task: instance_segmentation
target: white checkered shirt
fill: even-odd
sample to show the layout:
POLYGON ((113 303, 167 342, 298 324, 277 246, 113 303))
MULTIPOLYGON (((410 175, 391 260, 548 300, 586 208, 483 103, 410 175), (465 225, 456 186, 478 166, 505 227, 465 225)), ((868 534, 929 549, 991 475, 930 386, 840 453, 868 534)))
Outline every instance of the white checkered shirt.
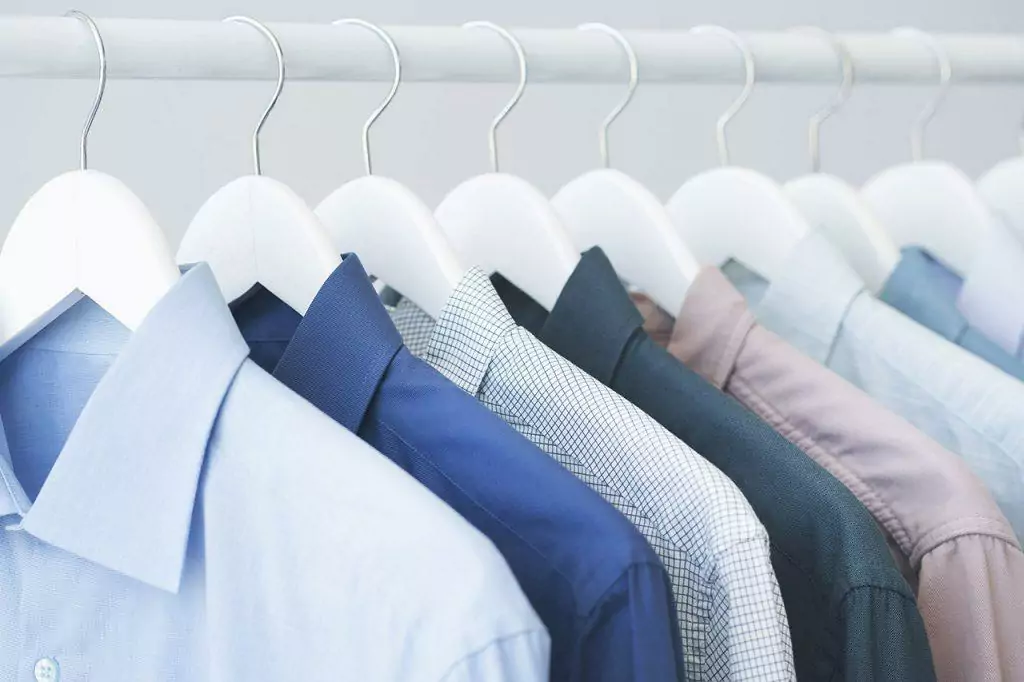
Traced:
POLYGON ((795 680, 791 641, 786 613, 771 563, 768 534, 739 490, 726 476, 640 410, 546 347, 512 320, 486 275, 477 269, 468 272, 449 299, 437 323, 406 299, 391 314, 410 351, 420 356, 492 410, 608 500, 640 529, 662 560, 672 580, 688 680, 795 680))

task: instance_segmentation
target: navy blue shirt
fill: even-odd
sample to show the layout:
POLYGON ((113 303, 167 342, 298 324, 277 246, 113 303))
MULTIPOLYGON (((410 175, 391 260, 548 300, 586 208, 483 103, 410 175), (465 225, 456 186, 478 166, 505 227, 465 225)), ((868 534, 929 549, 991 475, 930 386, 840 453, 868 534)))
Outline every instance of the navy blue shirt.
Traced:
POLYGON ((902 258, 882 289, 879 298, 912 319, 1018 379, 1024 379, 1024 362, 1009 353, 971 326, 964 315, 958 308, 957 301, 963 282, 961 278, 922 249, 908 246, 902 250, 902 258))
POLYGON ((642 328, 643 320, 602 250, 595 248, 585 252, 550 313, 497 274, 492 279, 513 318, 547 345, 636 405, 696 450, 736 483, 769 533, 772 559, 790 624, 798 680, 891 680, 931 682, 935 677, 925 629, 913 593, 892 560, 886 542, 866 508, 840 482, 772 428, 655 343, 642 328))
POLYGON ((552 637, 551 679, 558 681, 661 681, 682 679, 681 653, 669 580, 663 565, 640 533, 617 510, 475 400, 407 350, 357 258, 349 254, 323 286, 303 318, 261 286, 233 305, 233 312, 256 363, 409 472, 487 536, 502 553, 552 637))

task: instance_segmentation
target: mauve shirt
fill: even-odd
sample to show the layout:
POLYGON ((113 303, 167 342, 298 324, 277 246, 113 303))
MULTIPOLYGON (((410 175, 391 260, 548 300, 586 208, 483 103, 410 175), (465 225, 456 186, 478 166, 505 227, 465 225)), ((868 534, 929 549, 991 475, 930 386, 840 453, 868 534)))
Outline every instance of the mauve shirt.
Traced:
POLYGON ((939 680, 1024 680, 1024 555, 1012 529, 987 490, 961 460, 833 372, 804 355, 756 322, 741 295, 718 269, 705 268, 691 286, 677 321, 640 296, 633 297, 645 318, 645 329, 676 357, 741 402, 844 483, 870 511, 886 535, 897 564, 916 591, 939 680))

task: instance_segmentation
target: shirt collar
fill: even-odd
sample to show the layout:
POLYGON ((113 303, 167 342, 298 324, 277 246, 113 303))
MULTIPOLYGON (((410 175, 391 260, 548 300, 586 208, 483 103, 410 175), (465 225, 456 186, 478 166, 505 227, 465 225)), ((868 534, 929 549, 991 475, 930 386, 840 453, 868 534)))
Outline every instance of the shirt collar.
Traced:
POLYGON ((287 342, 287 346, 271 373, 285 385, 302 387, 303 397, 351 431, 357 432, 394 356, 402 346, 402 340, 357 256, 349 253, 322 286, 303 317, 298 316, 285 304, 262 288, 235 308, 235 314, 247 342, 274 341, 287 342))
POLYGON ((921 248, 907 247, 902 250, 901 260, 886 282, 879 296, 882 301, 907 314, 950 341, 958 342, 968 327, 968 323, 957 307, 956 301, 962 286, 961 278, 921 248))
MULTIPOLYGON (((200 265, 189 269, 148 315, 128 341, 90 397, 36 499, 21 521, 23 530, 56 547, 166 591, 176 592, 180 586, 199 479, 210 435, 224 397, 248 352, 208 266, 200 265)), ((7 481, 13 491, 0 488, 0 497, 9 505, 29 507, 16 480, 7 481)))
POLYGON ((731 261, 722 270, 752 306, 760 323, 789 342, 807 355, 822 363, 827 361, 847 313, 855 300, 864 290, 864 283, 826 239, 812 232, 792 250, 773 281, 769 283, 737 263, 731 261))
POLYGON ((478 394, 490 364, 507 334, 518 326, 506 308, 487 275, 477 268, 471 268, 463 277, 449 298, 431 333, 429 346, 423 356, 425 360, 461 388, 473 395, 478 394))
POLYGON ((498 286, 504 300, 515 319, 545 342, 557 340, 557 347, 565 354, 575 359, 573 364, 604 383, 611 381, 628 344, 642 326, 644 321, 604 252, 598 246, 585 251, 548 316, 538 315, 539 305, 506 281, 498 280, 498 286))
POLYGON ((688 289, 681 312, 677 318, 667 349, 676 357, 685 359, 688 366, 721 388, 726 384, 735 367, 739 355, 755 321, 743 297, 717 268, 703 268, 688 289))

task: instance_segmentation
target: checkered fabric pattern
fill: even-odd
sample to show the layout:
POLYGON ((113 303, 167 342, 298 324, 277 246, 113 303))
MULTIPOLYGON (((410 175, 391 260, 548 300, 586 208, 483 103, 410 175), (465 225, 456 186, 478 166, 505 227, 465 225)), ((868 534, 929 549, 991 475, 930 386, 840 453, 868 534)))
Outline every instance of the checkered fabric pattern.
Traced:
POLYGON ((484 272, 471 270, 452 294, 437 324, 406 299, 391 314, 408 347, 484 404, 608 500, 641 530, 662 560, 672 579, 688 680, 793 680, 795 676, 787 617, 770 560, 768 535, 741 493, 728 478, 641 411, 547 348, 513 321, 484 272))

